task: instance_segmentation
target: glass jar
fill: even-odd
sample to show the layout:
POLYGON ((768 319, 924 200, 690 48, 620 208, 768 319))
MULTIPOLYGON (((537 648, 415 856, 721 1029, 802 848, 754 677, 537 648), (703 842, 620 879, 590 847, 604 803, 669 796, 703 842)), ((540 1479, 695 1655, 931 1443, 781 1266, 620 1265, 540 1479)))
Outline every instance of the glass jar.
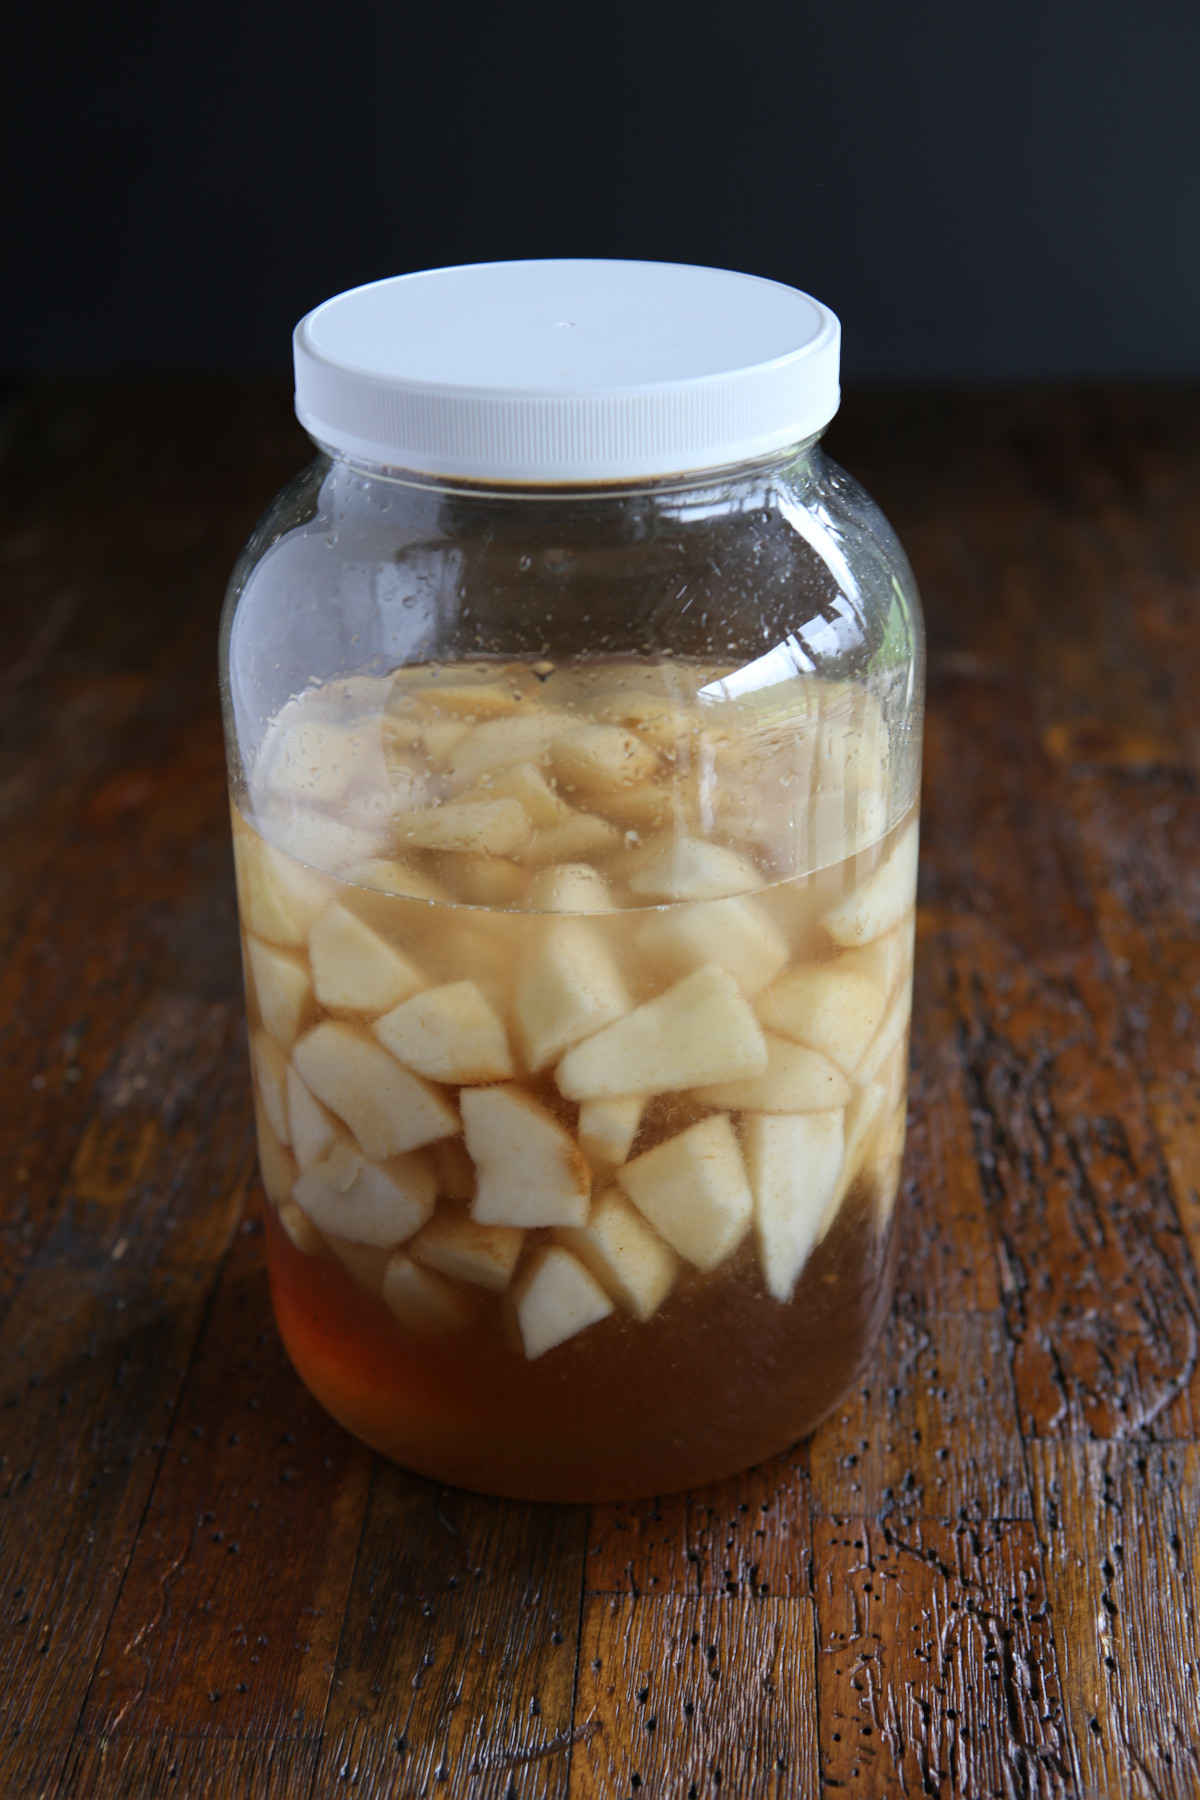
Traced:
POLYGON ((805 1435, 857 1377, 890 1305, 906 1096, 923 690, 920 606, 904 553, 875 504, 819 448, 837 401, 838 321, 807 295, 754 277, 668 265, 553 261, 451 269, 379 283, 329 301, 296 330, 297 411, 320 450, 259 523, 230 581, 222 649, 233 824, 272 1296, 280 1331, 300 1376, 336 1419, 384 1454, 432 1477, 503 1495, 579 1501, 669 1491, 741 1469, 805 1435))

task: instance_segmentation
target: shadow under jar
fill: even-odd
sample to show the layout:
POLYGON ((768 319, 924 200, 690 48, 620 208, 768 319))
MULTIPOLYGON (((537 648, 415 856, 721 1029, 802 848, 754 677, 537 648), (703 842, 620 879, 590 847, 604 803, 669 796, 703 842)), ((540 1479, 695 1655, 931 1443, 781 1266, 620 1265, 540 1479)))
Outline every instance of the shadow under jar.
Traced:
POLYGON ((904 1142, 923 688, 920 606, 904 554, 876 506, 818 446, 838 399, 838 321, 807 295, 745 275, 668 265, 551 261, 461 268, 381 282, 326 303, 296 333, 297 409, 320 453, 263 517, 233 575, 223 625, 223 683, 253 1071, 274 1310, 293 1364, 325 1408, 373 1447, 426 1475, 501 1495, 581 1501, 667 1491, 732 1473, 806 1434, 857 1377, 891 1303, 896 1191, 904 1142))

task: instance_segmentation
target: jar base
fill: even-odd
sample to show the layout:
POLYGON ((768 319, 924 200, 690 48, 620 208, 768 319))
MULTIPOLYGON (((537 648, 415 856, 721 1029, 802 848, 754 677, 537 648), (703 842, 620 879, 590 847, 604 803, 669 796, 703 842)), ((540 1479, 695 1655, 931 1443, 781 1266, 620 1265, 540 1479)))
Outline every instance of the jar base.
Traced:
MULTIPOLYGON (((598 1371, 564 1356, 558 1365, 516 1362, 503 1340, 468 1351, 464 1369, 454 1370, 444 1348, 408 1342, 382 1303, 364 1292, 339 1265, 297 1252, 270 1212, 268 1218, 269 1267, 276 1319, 291 1362, 312 1395, 342 1426, 379 1454, 428 1479, 501 1498, 558 1503, 625 1501, 706 1485, 755 1465, 807 1436, 840 1401, 870 1359, 890 1305, 896 1233, 891 1229, 864 1287, 861 1244, 862 1208, 847 1205, 846 1218, 812 1257, 795 1302, 773 1315, 779 1325, 801 1326, 811 1354, 797 1357, 794 1343, 758 1342, 735 1324, 736 1282, 724 1332, 709 1289, 698 1297, 709 1352, 690 1368, 635 1335, 653 1329, 624 1320, 625 1338, 617 1335, 598 1371), (857 1302, 849 1305, 837 1266, 850 1260, 852 1240, 857 1302), (704 1365, 726 1370, 722 1382, 703 1381, 704 1365), (630 1391, 634 1365, 641 1368, 639 1391, 630 1391), (822 1291, 841 1302, 819 1307, 822 1291), (730 1366, 739 1346, 742 1367, 730 1366)), ((663 1330, 678 1332, 678 1315, 663 1330)))

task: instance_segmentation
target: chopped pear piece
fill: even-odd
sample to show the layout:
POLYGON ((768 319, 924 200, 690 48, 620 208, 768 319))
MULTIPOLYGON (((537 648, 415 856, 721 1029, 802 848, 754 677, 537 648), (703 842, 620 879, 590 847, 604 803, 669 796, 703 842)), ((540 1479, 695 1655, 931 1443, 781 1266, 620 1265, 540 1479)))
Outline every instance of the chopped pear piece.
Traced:
POLYGON ((251 1059, 259 1097, 272 1129, 282 1145, 289 1145, 291 1138, 286 1086, 288 1071, 286 1058, 275 1043, 263 1032, 256 1032, 251 1039, 251 1059))
POLYGON ((613 825, 591 813, 573 812, 569 817, 556 824, 537 829, 520 851, 521 859, 530 866, 558 863, 605 855, 617 848, 621 841, 619 832, 613 825))
POLYGON ((675 1251, 702 1270, 713 1269, 738 1247, 749 1226, 754 1208, 738 1143, 727 1116, 719 1114, 703 1120, 623 1166, 616 1172, 620 1186, 647 1220, 675 1251))
POLYGON ((458 852, 449 852, 445 854, 443 872, 451 883, 455 883, 462 897, 468 904, 495 907, 507 907, 520 903, 529 885, 529 872, 510 859, 496 856, 479 856, 458 852))
POLYGON ((762 886, 761 876, 747 859, 732 849, 699 838, 677 837, 651 854, 630 877, 629 887, 637 895, 659 900, 689 901, 710 900, 743 894, 762 886))
POLYGON ((399 1061, 429 1079, 449 1083, 475 1084, 507 1080, 515 1072, 504 1026, 474 981, 464 980, 430 989, 404 1002, 375 1022, 374 1030, 381 1043, 399 1061))
POLYGON ((534 875, 526 896, 526 906, 531 910, 558 913, 592 913, 613 911, 617 908, 609 885, 600 873, 585 863, 568 863, 538 870, 534 875))
POLYGON ((857 1086, 880 1078, 881 1073, 908 1030, 911 1007, 911 997, 906 984, 897 990, 879 1027, 859 1064, 855 1068, 853 1078, 857 1086))
POLYGON ((915 913, 911 911, 902 923, 873 941, 859 948, 844 950, 838 960, 838 966, 844 970, 854 969, 874 980, 886 994, 891 994, 897 983, 911 968, 915 930, 915 913))
POLYGON ((669 975, 681 975, 712 962, 727 969, 748 999, 756 997, 786 964, 789 955, 786 940, 770 917, 750 900, 727 898, 702 903, 671 907, 648 920, 638 934, 638 945, 669 975))
POLYGON ((440 713, 464 718, 471 722, 511 715, 522 706, 522 698, 518 693, 495 682, 477 683, 455 681, 446 683, 432 682, 424 691, 423 697, 440 713))
POLYGON ((442 762, 449 758, 458 746, 470 735, 471 727, 464 721, 448 719, 434 719, 425 724, 421 731, 421 737, 430 756, 437 762, 442 762))
POLYGON ((636 1094, 588 1101, 581 1106, 577 1131, 579 1147, 591 1162, 614 1167, 625 1161, 633 1144, 648 1096, 636 1094))
POLYGON ((401 1243, 418 1231, 432 1213, 435 1196, 435 1178, 429 1160, 418 1152, 396 1157, 383 1164, 368 1162, 355 1147, 340 1141, 325 1160, 302 1172, 294 1184, 292 1198, 323 1231, 352 1242, 380 1247, 401 1243))
POLYGON ((767 1040, 729 973, 714 963, 684 978, 662 994, 579 1043, 565 1055, 555 1074, 562 1094, 578 1101, 624 1096, 633 1091, 660 1093, 765 1074, 768 1064, 767 1040))
POLYGON ((901 1100, 882 1129, 876 1153, 877 1176, 876 1207, 877 1224, 881 1229, 890 1217, 896 1201, 902 1172, 907 1120, 907 1102, 901 1100))
MULTIPOLYGON (((568 1048, 626 1014, 633 1004, 611 952, 600 933, 581 921, 563 920, 544 932, 533 959, 518 983, 514 1003, 514 1016, 521 1047, 531 1069, 536 1072, 556 1061, 568 1048)), ((620 1091, 628 1093, 630 1085, 627 1081, 620 1091)))
POLYGON ((264 831, 288 857, 312 870, 341 871, 380 853, 383 833, 344 823, 341 818, 333 818, 302 805, 275 802, 259 815, 264 831))
POLYGON ((414 1261, 449 1278, 467 1281, 495 1292, 503 1291, 508 1285, 520 1256, 525 1234, 521 1229, 498 1225, 481 1225, 463 1213, 439 1209, 431 1221, 410 1243, 409 1252, 414 1261))
POLYGON ((461 785, 508 766, 542 760, 553 740, 574 723, 571 715, 560 710, 544 708, 477 724, 453 752, 448 771, 452 781, 461 785))
POLYGON ((297 1043, 293 1055, 299 1073, 315 1096, 348 1125, 366 1156, 382 1161, 444 1137, 457 1135, 461 1126, 453 1108, 434 1087, 396 1062, 377 1042, 353 1027, 336 1021, 322 1021, 297 1043))
POLYGON ((403 847, 506 856, 522 847, 530 837, 529 819, 518 801, 506 798, 466 798, 450 800, 441 805, 399 815, 396 822, 397 842, 403 847))
POLYGON ((318 1254, 323 1242, 321 1234, 299 1207, 289 1200, 278 1207, 279 1221, 295 1248, 306 1256, 318 1254))
POLYGON ((375 858, 358 865, 347 873, 346 879, 366 889, 385 894, 409 897, 421 900, 447 901, 450 897, 443 885, 424 873, 398 860, 375 858))
POLYGON ((476 1170, 463 1140, 457 1138, 440 1140, 429 1151, 434 1168, 439 1196, 451 1200, 472 1200, 476 1189, 476 1170))
POLYGON ((291 1195, 298 1171, 295 1160, 291 1153, 280 1141, 261 1102, 257 1100, 255 1106, 259 1165, 263 1188, 268 1198, 278 1207, 286 1203, 291 1195))
POLYGON ((599 793, 621 785, 631 785, 647 778, 657 766, 657 756, 631 732, 616 724, 592 724, 579 727, 553 742, 550 753, 555 773, 565 785, 599 793))
POLYGON ((820 1243, 828 1233, 847 1194, 864 1166, 881 1124, 887 1112, 888 1091, 881 1083, 873 1082, 856 1090, 844 1116, 844 1148, 841 1172, 818 1226, 816 1242, 820 1243))
POLYGON ((441 1276, 416 1264, 404 1251, 398 1251, 389 1260, 382 1280, 382 1298, 401 1323, 414 1330, 425 1333, 437 1333, 461 1328, 467 1323, 467 1314, 462 1299, 441 1276))
POLYGON ((255 783, 264 795, 302 796, 308 803, 335 802, 341 798, 354 772, 361 751, 354 738, 342 728, 321 718, 286 717, 295 707, 294 701, 268 732, 255 763, 255 783))
POLYGON ((595 706, 594 710, 600 719, 618 724, 635 731, 642 740, 660 750, 674 750, 698 729, 698 721, 677 702, 648 691, 623 688, 618 693, 595 706))
POLYGON ((595 1198, 586 1227, 556 1232, 557 1239, 576 1256, 622 1308, 643 1323, 655 1313, 674 1285, 678 1264, 674 1251, 662 1241, 616 1187, 609 1187, 595 1198))
POLYGON ((477 1168, 477 1188, 471 1211, 477 1224, 518 1226, 581 1225, 586 1221, 591 1187, 591 1171, 572 1137, 546 1108, 516 1084, 463 1090, 460 1097, 467 1148, 477 1168))
POLYGON ((538 1253, 517 1302, 517 1315, 526 1357, 531 1361, 613 1313, 613 1302, 583 1265, 562 1246, 549 1246, 538 1253))
POLYGON ((324 885, 308 869, 302 868, 261 837, 235 813, 233 838, 240 912, 246 930, 261 939, 292 948, 303 948, 311 928, 329 900, 324 885))
POLYGON ((696 1099, 713 1106, 757 1113, 782 1114, 809 1114, 846 1106, 853 1089, 839 1068, 819 1052, 767 1032, 768 1066, 765 1074, 756 1078, 704 1086, 693 1091, 696 1099))
POLYGON ((341 1135, 333 1117, 312 1094, 294 1066, 288 1064, 286 1074, 286 1091, 290 1141, 299 1165, 302 1169, 324 1160, 341 1135))
POLYGON ((919 839, 918 822, 914 820, 884 862, 842 902, 824 917, 824 926, 836 943, 851 947, 871 942, 899 924, 913 905, 917 876, 919 839))
POLYGON ((572 816, 572 809, 559 795, 534 763, 520 763, 499 771, 491 777, 487 791, 490 797, 505 797, 515 799, 521 804, 533 826, 540 828, 560 823, 572 816))
POLYGON ((767 1289, 777 1301, 788 1301, 815 1241, 841 1172, 843 1152, 843 1111, 838 1109, 794 1115, 752 1114, 745 1120, 744 1137, 747 1169, 754 1198, 755 1219, 762 1270, 767 1289))
POLYGON ((320 1004, 332 1009, 373 1014, 386 1011, 422 988, 425 979, 417 967, 347 907, 334 902, 313 927, 309 941, 315 991, 320 1004))
POLYGON ((295 1039, 311 1006, 312 986, 306 961, 289 951, 276 948, 247 934, 246 943, 247 959, 260 1015, 267 1032, 283 1050, 288 1049, 295 1039))
POLYGON ((650 780, 629 788, 616 787, 592 796, 592 805, 624 830, 651 831, 665 824, 671 816, 675 805, 675 796, 670 788, 659 780, 650 780))
POLYGON ((853 969, 845 970, 837 962, 796 967, 777 980, 757 1002, 757 1016, 767 1028, 820 1051, 849 1076, 861 1060, 882 1019, 886 1004, 886 993, 866 975, 853 969))

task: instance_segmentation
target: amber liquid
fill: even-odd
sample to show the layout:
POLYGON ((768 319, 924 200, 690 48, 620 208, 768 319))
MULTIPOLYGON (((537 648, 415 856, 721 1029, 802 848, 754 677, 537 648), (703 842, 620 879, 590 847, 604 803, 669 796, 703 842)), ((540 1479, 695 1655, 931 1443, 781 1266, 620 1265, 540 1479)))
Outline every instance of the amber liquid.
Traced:
MULTIPOLYGON (((267 1238, 274 1309, 286 1347, 302 1379, 335 1419, 383 1454, 433 1478, 518 1498, 576 1501, 665 1492, 721 1477, 784 1448, 811 1429, 853 1382, 870 1353, 890 1302, 895 1243, 893 1212, 899 1163, 895 1135, 873 1154, 869 1146, 786 1302, 767 1292, 755 1230, 716 1268, 703 1271, 681 1256, 672 1290, 647 1320, 619 1308, 538 1356, 524 1354, 516 1300, 523 1266, 552 1231, 527 1229, 516 1277, 504 1293, 455 1281, 455 1329, 429 1333, 400 1316, 382 1298, 379 1279, 391 1247, 350 1251, 297 1216, 291 1198, 298 1166, 269 1121, 262 1062, 258 1066, 260 1143, 269 1195, 267 1238)), ((387 836, 354 868, 317 870, 289 852, 277 824, 271 862, 246 875, 261 838, 243 816, 235 816, 244 926, 265 928, 254 882, 296 878, 309 911, 335 898, 426 971, 430 983, 472 979, 508 1019, 510 988, 548 925, 547 915, 521 907, 480 908, 454 892, 454 851, 408 852, 399 861, 387 836), (397 884, 443 892, 445 899, 384 892, 388 851, 397 884)), ((903 835, 910 813, 891 830, 816 870, 779 880, 785 847, 738 844, 762 872, 750 899, 787 943, 788 968, 836 964, 841 951, 821 925, 830 908, 867 882, 903 835)), ((634 1004, 645 1004, 681 975, 643 948, 645 923, 679 901, 652 905, 621 882, 644 863, 646 851, 622 835, 617 847, 589 859, 615 896, 612 911, 587 916, 621 966, 634 1004)), ((630 1153, 633 1159, 719 1109, 686 1093, 663 1093, 648 1101, 630 1153)), ((559 1093, 552 1068, 531 1073, 517 1046, 517 1080, 569 1133, 578 1130, 579 1106, 559 1093)), ((890 1108, 902 1107, 906 1033, 891 1053, 890 1108)), ((264 1007, 248 981, 252 1040, 264 1041, 264 1007)), ((310 997, 300 1027, 311 1031, 329 1011, 310 997)), ((347 816, 323 793, 315 822, 347 816)), ((290 942, 285 955, 306 968, 303 943, 290 942)), ((774 983, 752 997, 761 1017, 774 983)), ((894 979, 907 996, 908 964, 894 979)), ((470 881, 479 880, 479 858, 472 851, 470 881)), ((504 860, 521 872, 520 848, 504 860)), ((596 1191, 615 1177, 598 1170, 596 1191)), ((459 1194, 436 1205, 464 1206, 459 1194)), ((291 815, 307 822, 303 801, 291 815)))

